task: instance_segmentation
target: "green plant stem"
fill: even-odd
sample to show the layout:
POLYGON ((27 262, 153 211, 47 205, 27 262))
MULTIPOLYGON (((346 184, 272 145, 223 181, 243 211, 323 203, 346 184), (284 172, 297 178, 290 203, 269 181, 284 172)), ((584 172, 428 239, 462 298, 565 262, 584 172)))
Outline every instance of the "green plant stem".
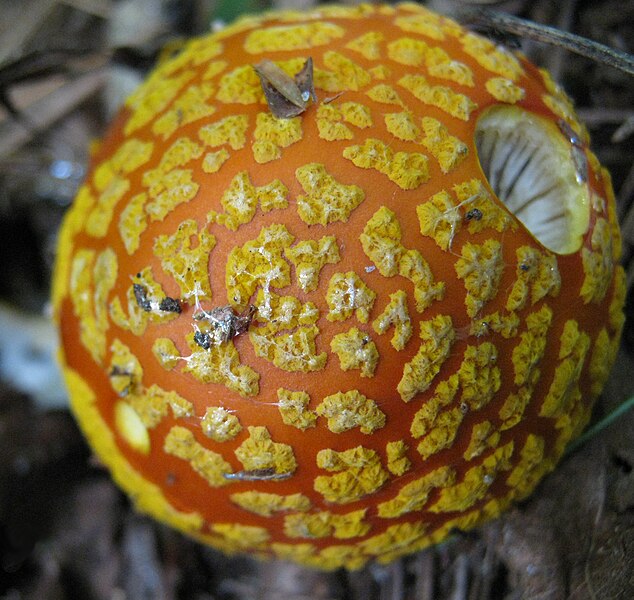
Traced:
POLYGON ((578 438, 569 445, 565 452, 566 456, 572 453, 614 422, 634 407, 634 396, 626 400, 614 410, 594 425, 587 430, 578 438))
POLYGON ((230 23, 242 15, 251 13, 255 14, 270 8, 270 2, 267 0, 219 0, 214 7, 213 18, 230 23))

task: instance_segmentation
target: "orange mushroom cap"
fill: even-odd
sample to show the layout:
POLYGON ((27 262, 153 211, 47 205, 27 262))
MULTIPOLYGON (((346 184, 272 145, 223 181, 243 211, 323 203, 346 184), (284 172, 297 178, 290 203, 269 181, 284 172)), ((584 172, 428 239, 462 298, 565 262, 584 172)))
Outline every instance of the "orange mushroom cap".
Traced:
POLYGON ((369 560, 388 561, 444 539, 453 528, 468 529, 496 515, 531 492, 585 425, 615 357, 623 322, 624 272, 618 264, 620 243, 610 179, 588 147, 588 137, 566 97, 547 74, 517 55, 418 5, 323 7, 311 12, 277 12, 243 19, 221 31, 189 42, 178 55, 162 63, 128 101, 107 135, 61 231, 53 292, 62 343, 61 358, 74 412, 95 451, 140 509, 217 548, 285 558, 322 569, 359 568, 369 560), (261 85, 279 92, 310 60, 315 93, 281 94, 299 110, 287 119, 272 115, 261 85), (253 67, 267 64, 262 82, 253 67))

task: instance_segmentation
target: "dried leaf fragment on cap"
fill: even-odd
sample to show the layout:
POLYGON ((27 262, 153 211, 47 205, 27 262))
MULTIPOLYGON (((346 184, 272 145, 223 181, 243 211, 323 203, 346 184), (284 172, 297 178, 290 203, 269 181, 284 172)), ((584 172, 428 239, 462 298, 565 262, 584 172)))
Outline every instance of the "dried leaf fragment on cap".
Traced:
POLYGON ((313 67, 312 58, 308 58, 301 70, 292 78, 272 61, 265 59, 253 66, 259 77, 269 107, 274 116, 281 118, 292 118, 304 112, 308 105, 309 101, 316 99, 313 81, 313 67))

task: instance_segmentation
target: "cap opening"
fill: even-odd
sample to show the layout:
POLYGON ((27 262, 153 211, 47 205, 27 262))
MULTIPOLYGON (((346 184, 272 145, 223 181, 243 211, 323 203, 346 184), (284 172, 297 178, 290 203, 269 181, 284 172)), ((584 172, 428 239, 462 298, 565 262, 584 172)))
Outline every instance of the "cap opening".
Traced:
POLYGON ((514 106, 497 106, 487 110, 480 118, 476 126, 475 141, 481 168, 495 194, 524 225, 540 243, 553 252, 564 254, 575 252, 581 247, 584 234, 588 231, 590 213, 585 168, 581 159, 586 158, 572 141, 566 138, 556 125, 543 118, 514 106))

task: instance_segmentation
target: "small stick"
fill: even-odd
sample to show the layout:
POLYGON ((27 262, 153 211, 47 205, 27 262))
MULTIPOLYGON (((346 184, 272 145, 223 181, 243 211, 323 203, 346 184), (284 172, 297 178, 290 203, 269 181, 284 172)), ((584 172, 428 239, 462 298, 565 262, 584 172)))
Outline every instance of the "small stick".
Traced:
POLYGON ((463 9, 460 13, 460 20, 467 25, 475 25, 484 26, 501 32, 568 49, 570 51, 595 61, 609 66, 634 76, 634 56, 575 34, 563 31, 556 28, 535 23, 510 15, 484 9, 463 9))

